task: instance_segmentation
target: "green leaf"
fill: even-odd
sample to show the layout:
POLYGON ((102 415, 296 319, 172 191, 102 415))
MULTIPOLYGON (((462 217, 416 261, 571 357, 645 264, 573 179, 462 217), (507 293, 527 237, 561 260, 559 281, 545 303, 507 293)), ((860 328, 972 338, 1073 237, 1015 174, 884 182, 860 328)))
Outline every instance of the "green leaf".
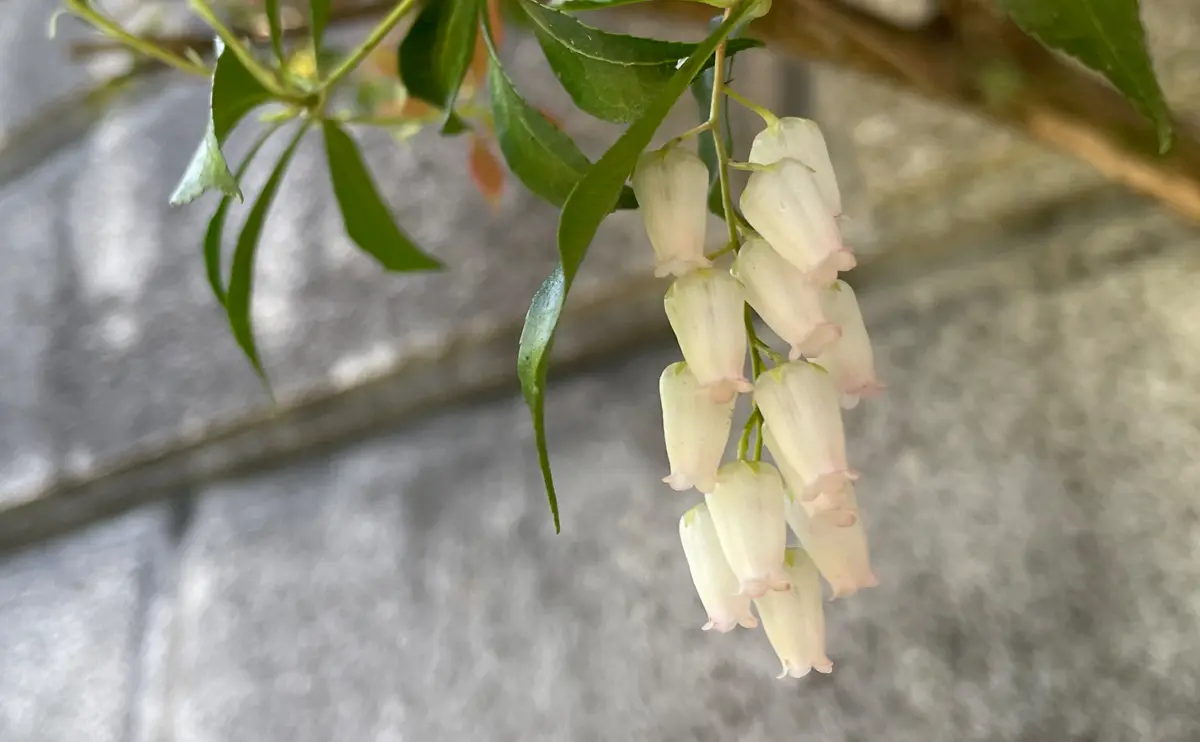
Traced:
POLYGON ((268 22, 270 41, 274 55, 282 66, 285 60, 282 43, 282 28, 280 16, 280 0, 264 0, 264 11, 268 22))
POLYGON ((319 60, 322 47, 323 35, 329 20, 331 9, 331 0, 310 0, 310 34, 314 51, 319 60))
POLYGON ((221 147, 232 130, 252 109, 271 100, 271 95, 246 69, 233 53, 226 51, 218 38, 216 42, 217 59, 213 76, 210 104, 210 115, 205 135, 170 199, 171 205, 177 206, 189 203, 208 190, 215 189, 241 200, 242 196, 237 179, 232 175, 221 151, 221 147))
POLYGON ((599 226, 616 203, 639 155, 649 144, 655 132, 674 104, 710 59, 718 44, 754 6, 753 0, 743 0, 705 41, 699 44, 645 111, 575 186, 563 207, 558 229, 559 265, 536 292, 525 321, 518 354, 518 372, 523 396, 531 412, 539 461, 556 530, 561 528, 547 445, 544 414, 544 400, 549 360, 555 333, 569 289, 599 226))
POLYGON ((255 255, 267 214, 293 154, 307 128, 303 123, 276 164, 274 169, 248 214, 236 243, 225 306, 233 335, 262 381, 267 385, 267 378, 259 357, 253 333, 250 308, 253 284, 255 255))
MULTIPOLYGON (((556 206, 561 206, 576 184, 592 164, 570 137, 520 96, 503 70, 497 58, 493 56, 489 65, 488 79, 495 131, 501 151, 512 172, 530 191, 556 206)), ((617 208, 633 208, 637 205, 631 188, 626 187, 617 208)))
POLYGON ((645 2, 649 0, 566 0, 563 2, 552 3, 553 7, 559 10, 567 12, 575 12, 596 10, 600 10, 645 2))
MULTIPOLYGON (((695 43, 671 42, 607 32, 587 26, 571 15, 528 0, 522 6, 534 24, 535 34, 553 71, 576 104, 585 111, 601 119, 618 123, 634 121, 660 96, 675 73, 679 61, 687 58, 698 48, 695 43)), ((743 50, 762 45, 758 41, 743 39, 730 42, 727 54, 732 55, 743 50)))
POLYGON ((392 271, 412 271, 435 270, 442 268, 441 263, 420 250, 412 240, 397 227, 388 208, 380 197, 354 141, 334 121, 324 121, 323 126, 326 154, 335 196, 340 208, 347 234, 363 250, 374 257, 385 269, 392 271))
MULTIPOLYGON (((225 219, 232 200, 232 196, 224 195, 209 222, 204 239, 203 248, 207 276, 214 295, 223 307, 226 300, 221 264, 222 252, 222 238, 225 219)), ((270 136, 282 126, 282 121, 270 127, 262 133, 246 155, 238 169, 236 176, 239 181, 244 175, 252 161, 270 136)))
POLYGON ((462 132, 467 127, 453 114, 454 104, 473 55, 481 0, 433 0, 426 5, 417 17, 398 49, 399 76, 409 94, 445 111, 444 135, 462 132))
POLYGON ((1173 136, 1171 115, 1156 78, 1147 49, 1137 0, 1001 0, 1001 4, 1017 25, 1049 47, 1066 53, 1107 78, 1140 112, 1154 123, 1161 153, 1169 150, 1173 136))

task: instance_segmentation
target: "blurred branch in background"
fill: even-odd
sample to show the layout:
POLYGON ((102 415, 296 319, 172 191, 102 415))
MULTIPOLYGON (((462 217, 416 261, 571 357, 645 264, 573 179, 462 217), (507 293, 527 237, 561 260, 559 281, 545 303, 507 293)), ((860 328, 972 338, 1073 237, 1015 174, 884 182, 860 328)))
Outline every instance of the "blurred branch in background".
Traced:
MULTIPOLYGON (((918 28, 901 27, 835 0, 776 0, 770 14, 750 29, 776 52, 861 73, 1018 130, 1036 140, 1091 164, 1108 178, 1158 200, 1189 219, 1200 221, 1200 140, 1194 128, 1177 120, 1177 138, 1171 152, 1158 155, 1154 128, 1099 77, 1057 56, 1023 33, 990 4, 976 0, 943 0, 940 13, 918 28)), ((139 61, 129 72, 86 93, 51 106, 30 123, 0 141, 0 184, 13 179, 77 135, 81 123, 93 119, 124 91, 141 88, 131 83, 165 68, 159 63, 139 61)), ((658 0, 610 11, 689 22, 699 27, 711 18, 712 8, 698 3, 658 0)), ((394 0, 372 0, 365 3, 333 3, 330 23, 346 23, 379 16, 394 5, 394 0)), ((174 54, 211 56, 213 39, 206 34, 147 38, 174 54)), ((98 40, 73 43, 71 55, 80 59, 122 51, 113 41, 98 40)), ((285 27, 285 36, 298 37, 308 33, 302 23, 285 27)), ((265 41, 263 30, 238 29, 240 35, 265 41)))

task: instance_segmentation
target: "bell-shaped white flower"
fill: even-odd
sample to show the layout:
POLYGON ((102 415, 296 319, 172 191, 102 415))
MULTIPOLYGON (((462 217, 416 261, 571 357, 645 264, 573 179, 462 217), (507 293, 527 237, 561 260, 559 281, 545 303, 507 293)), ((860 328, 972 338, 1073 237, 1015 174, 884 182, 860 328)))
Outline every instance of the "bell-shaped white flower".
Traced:
POLYGON ((810 168, 823 201, 834 216, 840 216, 842 212, 841 197, 826 141, 816 121, 795 117, 786 117, 771 121, 753 140, 749 157, 751 163, 768 165, 787 157, 798 160, 810 168))
POLYGON ((729 565, 739 580, 741 593, 753 598, 759 597, 771 590, 786 590, 789 582, 782 566, 786 541, 786 525, 784 509, 785 493, 782 480, 777 470, 768 463, 737 461, 721 467, 714 491, 705 496, 723 552, 729 565))
MULTIPOLYGON (((860 589, 874 587, 879 584, 870 564, 866 534, 861 518, 856 518, 850 525, 839 519, 838 511, 816 512, 797 500, 789 498, 785 505, 786 517, 789 525, 811 557, 821 574, 831 586, 834 598, 852 595, 860 589)), ((853 486, 847 485, 844 495, 847 506, 857 512, 858 508, 853 486)))
POLYGON ((740 200, 742 210, 748 222, 780 255, 802 272, 810 283, 826 287, 835 280, 838 272, 852 269, 857 264, 854 256, 842 243, 841 233, 832 213, 822 197, 813 173, 805 164, 795 158, 783 158, 774 163, 757 167, 749 178, 740 200))
POLYGON ((840 337, 841 329, 826 319, 821 299, 821 289, 806 282, 803 274, 794 266, 783 258, 763 239, 751 239, 740 248, 734 261, 733 274, 743 285, 747 301, 772 329, 790 345, 789 360, 796 360, 803 356, 815 356, 840 337))
POLYGON ((822 292, 822 302, 827 316, 842 328, 842 337, 835 343, 831 344, 814 360, 829 371, 840 394, 843 407, 852 408, 856 406, 860 398, 878 394, 884 387, 876 377, 873 350, 855 294, 847 283, 839 280, 833 287, 822 292))
POLYGON ((703 161, 694 153, 677 145, 641 154, 632 177, 632 183, 647 232, 656 256, 655 276, 682 275, 693 270, 710 266, 710 261, 704 256, 709 176, 703 161))
POLYGON ((671 474, 662 480, 679 492, 694 487, 704 493, 711 492, 715 486, 717 473, 730 433, 735 400, 731 398, 726 402, 714 402, 709 391, 703 389, 684 361, 667 366, 661 376, 659 386, 662 407, 664 435, 671 474))
POLYGON ((751 611, 749 597, 740 593, 740 585, 724 556, 707 505, 701 503, 685 513, 679 521, 680 537, 695 587, 708 616, 708 622, 701 628, 725 633, 740 625, 746 628, 754 628, 758 623, 751 611))
POLYGON ((831 673, 833 665, 825 652, 825 631, 821 590, 816 566, 803 549, 788 548, 785 557, 786 571, 789 577, 790 587, 789 591, 768 593, 755 601, 766 634, 782 664, 781 677, 802 678, 814 669, 822 673, 831 673))
POLYGON ((727 402, 740 392, 750 392, 753 387, 745 377, 747 343, 744 325, 744 299, 741 285, 728 272, 709 269, 700 269, 677 278, 668 290, 665 299, 666 312, 690 371, 715 402, 727 402))
POLYGON ((837 394, 828 372, 821 367, 805 361, 796 361, 781 365, 760 375, 756 384, 754 400, 770 430, 774 446, 768 444, 771 455, 802 481, 791 483, 796 495, 803 500, 811 500, 820 493, 839 493, 847 482, 858 478, 858 474, 847 466, 844 431, 837 394))
POLYGON ((853 491, 846 480, 832 480, 826 491, 822 492, 808 489, 808 483, 815 477, 806 475, 793 467, 788 459, 774 455, 774 451, 782 450, 769 426, 764 424, 761 430, 767 449, 771 451, 790 497, 799 502, 809 514, 822 514, 830 522, 845 526, 853 525, 858 518, 856 506, 852 505, 847 494, 853 491))

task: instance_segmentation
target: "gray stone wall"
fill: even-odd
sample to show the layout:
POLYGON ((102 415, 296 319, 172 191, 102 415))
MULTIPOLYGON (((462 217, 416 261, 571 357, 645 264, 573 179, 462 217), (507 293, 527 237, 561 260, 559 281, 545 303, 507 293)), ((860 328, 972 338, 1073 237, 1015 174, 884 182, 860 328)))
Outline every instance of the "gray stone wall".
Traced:
MULTIPOLYGON (((565 532, 552 535, 524 409, 511 379, 515 335, 532 289, 553 264, 553 212, 513 190, 493 217, 466 183, 457 146, 429 137, 410 149, 368 137, 371 162, 403 221, 455 269, 436 277, 385 277, 348 247, 323 189, 318 151, 303 150, 269 227, 255 318, 282 403, 270 410, 207 294, 197 248, 205 209, 168 211, 161 200, 190 151, 204 90, 173 86, 113 112, 61 155, 0 188, 0 564, 0 741, 535 740, 1200 740, 1200 600, 1198 591, 1200 307, 1193 289, 1200 233, 1149 204, 1101 186, 1091 173, 1000 132, 854 78, 822 71, 811 96, 836 145, 865 265, 855 275, 889 393, 848 415, 851 456, 865 475, 860 490, 880 587, 827 606, 833 675, 782 683, 762 632, 706 635, 677 540, 676 519, 694 500, 666 489, 655 382, 675 356, 636 219, 612 219, 584 269, 547 408, 565 532)), ((45 85, 17 73, 0 76, 0 99, 37 106, 82 83, 40 36, 41 4, 16 0, 0 58, 47 60, 45 85)), ((1151 32, 1173 99, 1194 103, 1196 14, 1185 1, 1147 3, 1151 32)), ((760 97, 796 113, 807 99, 787 69, 764 61, 752 75, 760 97)), ((513 60, 552 106, 563 103, 528 46, 513 46, 513 60)), ((595 153, 613 130, 569 120, 595 153)), ((897 17, 919 18, 915 2, 897 17)))

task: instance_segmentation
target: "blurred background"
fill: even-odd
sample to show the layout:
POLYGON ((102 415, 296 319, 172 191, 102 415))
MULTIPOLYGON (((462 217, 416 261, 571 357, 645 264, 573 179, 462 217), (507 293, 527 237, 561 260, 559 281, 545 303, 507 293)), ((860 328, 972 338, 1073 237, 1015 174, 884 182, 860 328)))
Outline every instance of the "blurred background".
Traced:
MULTIPOLYGON (((280 403, 273 407, 233 340, 205 279, 199 244, 214 200, 175 210, 165 202, 202 132, 207 86, 170 74, 107 106, 62 105, 106 74, 100 63, 72 61, 68 49, 87 32, 69 19, 47 40, 50 0, 0 0, 0 739, 4 742, 397 742, 401 740, 1200 740, 1200 230, 1155 202, 1108 183, 1093 168, 969 116, 850 74, 755 52, 738 58, 737 86, 780 113, 818 118, 830 138, 862 267, 853 273, 889 392, 846 415, 879 587, 827 606, 831 675, 775 682, 779 664, 761 632, 709 635, 677 539, 677 519, 696 497, 667 490, 656 379, 677 356, 637 214, 610 217, 584 265, 559 342, 547 412, 564 529, 555 537, 514 372, 516 340, 532 292, 554 265, 556 212, 509 181, 493 209, 469 178, 462 142, 424 132, 402 144, 378 130, 362 134, 368 163, 403 225, 450 268, 437 276, 385 275, 344 237, 317 140, 305 141, 280 192, 260 253, 254 310, 261 351, 280 403)), ((1193 0, 1143 0, 1151 49, 1170 100, 1184 118, 1200 110, 1200 9, 1193 0)), ((504 53, 528 92, 596 155, 616 131, 573 111, 530 38, 511 32, 504 53)), ((900 23, 918 23, 933 10, 925 0, 860 2, 900 23)), ((686 99, 663 133, 691 126, 696 113, 686 99)), ((747 118, 737 128, 741 154, 754 131, 747 118)))

